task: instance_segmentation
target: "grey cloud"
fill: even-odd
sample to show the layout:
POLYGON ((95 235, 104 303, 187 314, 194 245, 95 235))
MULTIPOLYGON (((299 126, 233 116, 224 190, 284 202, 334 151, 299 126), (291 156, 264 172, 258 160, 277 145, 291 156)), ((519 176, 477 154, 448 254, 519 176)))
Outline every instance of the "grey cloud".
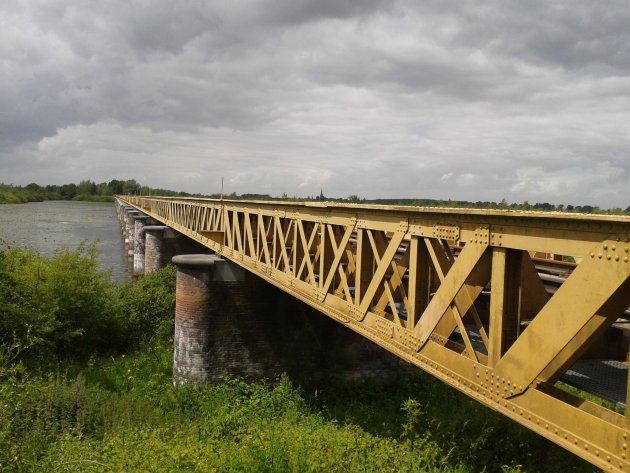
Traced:
POLYGON ((626 72, 630 62, 630 32, 627 27, 630 20, 630 11, 626 2, 619 0, 604 3, 563 1, 550 3, 543 0, 525 2, 485 2, 483 8, 476 2, 468 2, 462 12, 466 27, 461 29, 455 39, 457 43, 485 47, 498 55, 575 70, 587 70, 591 73, 605 73, 626 72))
POLYGON ((380 11, 389 11, 395 2, 391 0, 366 0, 362 1, 348 0, 282 0, 271 2, 263 0, 256 0, 248 2, 216 2, 215 6, 222 16, 240 24, 244 20, 255 25, 277 26, 288 27, 328 19, 353 19, 365 17, 380 11))
POLYGON ((284 0, 153 2, 113 0, 109 2, 6 0, 0 6, 0 165, 4 180, 59 182, 88 178, 144 177, 158 186, 180 188, 186 184, 207 192, 207 176, 225 175, 233 191, 311 194, 323 187, 328 195, 356 194, 368 197, 417 197, 568 201, 600 199, 600 205, 628 206, 624 192, 630 180, 630 137, 625 124, 630 122, 629 37, 630 10, 619 0, 605 6, 589 2, 497 2, 284 0))

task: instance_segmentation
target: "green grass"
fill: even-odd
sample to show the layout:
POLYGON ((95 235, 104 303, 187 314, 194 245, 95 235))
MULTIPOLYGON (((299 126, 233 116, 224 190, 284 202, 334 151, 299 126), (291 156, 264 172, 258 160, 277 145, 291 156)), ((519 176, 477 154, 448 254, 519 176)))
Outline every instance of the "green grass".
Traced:
POLYGON ((168 343, 124 356, 91 359, 84 363, 60 363, 48 373, 32 374, 15 364, 0 373, 0 455, 0 471, 13 472, 40 471, 78 472, 103 471, 332 472, 584 472, 596 469, 534 434, 421 373, 411 373, 392 385, 336 382, 307 394, 285 376, 273 383, 249 383, 229 378, 214 386, 188 385, 174 389, 171 376, 172 350, 168 343))
POLYGON ((307 390, 285 376, 270 383, 250 383, 228 378, 213 386, 189 384, 175 389, 172 382, 172 344, 175 271, 171 266, 136 281, 114 284, 96 270, 94 248, 84 244, 76 252, 60 251, 52 259, 14 248, 0 246, 0 472, 446 472, 595 472, 594 467, 420 371, 411 369, 390 383, 329 380, 307 390))

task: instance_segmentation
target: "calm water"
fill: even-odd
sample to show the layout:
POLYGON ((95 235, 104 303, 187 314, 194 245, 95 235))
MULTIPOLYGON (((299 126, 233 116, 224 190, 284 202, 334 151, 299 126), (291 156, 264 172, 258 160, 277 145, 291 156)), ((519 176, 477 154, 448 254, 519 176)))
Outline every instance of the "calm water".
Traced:
POLYGON ((130 277, 131 273, 120 230, 114 204, 109 203, 76 202, 70 201, 50 201, 38 203, 0 205, 0 238, 12 245, 30 248, 50 257, 58 247, 75 249, 82 240, 97 241, 97 247, 100 252, 99 261, 103 270, 112 269, 112 279, 119 280, 130 277))

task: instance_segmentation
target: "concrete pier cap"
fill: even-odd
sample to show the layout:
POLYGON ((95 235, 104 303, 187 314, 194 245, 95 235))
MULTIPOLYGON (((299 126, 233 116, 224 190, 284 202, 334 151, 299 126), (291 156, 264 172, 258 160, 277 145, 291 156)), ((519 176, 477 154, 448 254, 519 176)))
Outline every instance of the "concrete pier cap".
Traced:
POLYGON ((215 255, 203 254, 187 254, 185 255, 178 255, 173 257, 172 261, 175 265, 179 267, 196 268, 200 269, 209 268, 213 266, 217 260, 221 258, 215 255))
POLYGON ((170 227, 166 226, 160 225, 148 225, 146 226, 145 227, 145 232, 160 232, 165 230, 170 227))
POLYGON ((245 270, 239 266, 217 255, 201 254, 187 254, 173 257, 172 262, 179 267, 184 267, 194 269, 204 269, 213 268, 213 276, 212 280, 216 282, 241 282, 245 280, 245 270))

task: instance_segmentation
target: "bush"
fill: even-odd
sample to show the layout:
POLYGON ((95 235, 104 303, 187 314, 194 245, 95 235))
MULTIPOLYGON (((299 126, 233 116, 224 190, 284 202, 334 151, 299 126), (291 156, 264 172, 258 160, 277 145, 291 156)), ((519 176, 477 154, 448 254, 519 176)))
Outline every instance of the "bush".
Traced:
POLYGON ((118 289, 119 305, 119 310, 124 318, 124 323, 129 343, 136 346, 144 342, 157 343, 170 342, 173 336, 174 326, 176 268, 171 265, 144 276, 137 280, 130 280, 120 285, 118 289))
POLYGON ((8 342, 14 336, 24 344, 32 347, 30 352, 41 356, 52 354, 63 356, 87 356, 94 352, 107 352, 120 348, 123 334, 122 320, 117 311, 114 284, 110 281, 109 274, 98 272, 97 251, 94 244, 83 243, 74 251, 63 249, 57 250, 51 259, 29 250, 5 246, 0 252, 0 342, 8 342))
POLYGON ((42 358, 53 354, 61 357, 86 358, 95 353, 112 353, 137 347, 142 342, 169 342, 173 332, 175 296, 175 267, 168 267, 137 280, 116 284, 111 281, 108 273, 98 271, 97 252, 94 244, 83 243, 74 251, 64 249, 56 251, 51 259, 29 250, 3 245, 0 249, 0 343, 11 343, 15 336, 23 346, 28 344, 30 356, 42 358))
POLYGON ((174 319, 175 269, 171 266, 136 280, 114 285, 106 273, 98 273, 94 245, 83 244, 75 251, 59 251, 50 259, 30 251, 9 247, 0 247, 0 471, 166 471, 456 472, 593 471, 591 466, 431 377, 414 371, 397 379, 395 384, 336 382, 320 386, 309 401, 285 376, 275 385, 228 379, 214 386, 188 384, 176 389, 172 383, 172 327, 174 319), (27 370, 20 360, 26 355, 36 370, 27 370), (60 355, 52 364, 50 354, 60 355))

